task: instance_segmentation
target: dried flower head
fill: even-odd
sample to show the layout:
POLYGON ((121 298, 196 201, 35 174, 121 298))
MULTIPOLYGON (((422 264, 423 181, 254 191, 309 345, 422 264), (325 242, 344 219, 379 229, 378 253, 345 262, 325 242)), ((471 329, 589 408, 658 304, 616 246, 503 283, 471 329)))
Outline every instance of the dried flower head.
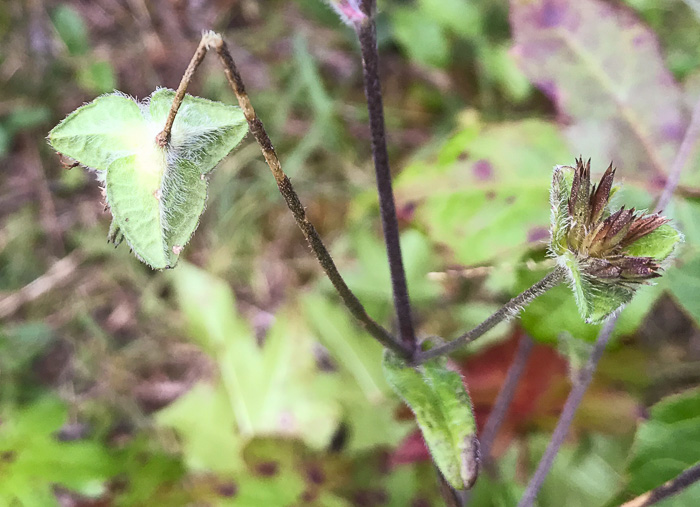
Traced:
POLYGON ((670 256, 676 245, 682 238, 680 233, 668 223, 668 219, 656 213, 650 214, 623 207, 614 213, 610 209, 610 200, 616 189, 613 185, 615 170, 610 164, 597 185, 591 185, 590 170, 590 160, 584 164, 583 159, 576 159, 576 167, 560 166, 555 167, 551 194, 552 220, 550 250, 560 265, 566 266, 579 309, 587 322, 600 322, 616 312, 629 302, 638 287, 661 275, 662 262, 670 256))

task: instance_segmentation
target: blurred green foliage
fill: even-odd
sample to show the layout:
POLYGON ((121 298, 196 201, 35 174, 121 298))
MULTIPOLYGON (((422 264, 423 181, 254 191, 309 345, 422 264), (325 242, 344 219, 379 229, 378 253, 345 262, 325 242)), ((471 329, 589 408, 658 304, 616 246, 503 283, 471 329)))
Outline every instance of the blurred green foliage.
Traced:
MULTIPOLYGON (((0 297, 0 503, 11 505, 196 505, 441 506, 426 450, 409 435, 416 426, 382 379, 379 348, 346 314, 294 226, 254 142, 246 143, 218 166, 211 179, 208 209, 180 267, 170 272, 150 272, 123 248, 115 250, 105 243, 109 219, 92 176, 77 168, 65 171, 43 142, 49 129, 75 107, 115 88, 143 98, 158 86, 176 87, 203 28, 220 29, 230 43, 254 103, 309 213, 350 284, 375 318, 390 325, 393 314, 373 181, 359 58, 354 38, 322 1, 210 2, 79 2, 0 2, 0 297)), ((551 267, 546 251, 551 166, 590 156, 596 175, 613 159, 624 184, 619 201, 652 208, 700 90, 699 20, 684 1, 487 1, 387 0, 380 3, 378 22, 387 122, 409 285, 420 334, 452 337, 469 329, 551 267)), ((696 153, 683 175, 683 185, 666 212, 686 235, 686 243, 659 284, 644 289, 621 315, 614 345, 580 411, 572 438, 562 451, 540 495, 539 506, 605 506, 651 489, 697 461, 697 361, 700 279, 700 207, 697 187, 700 159, 696 153), (650 405, 649 418, 637 417, 650 405)), ((500 325, 454 361, 466 372, 480 428, 491 405, 500 367, 511 360, 487 355, 493 344, 504 346, 521 330, 566 356, 544 355, 534 369, 560 373, 545 381, 524 377, 523 397, 506 422, 496 449, 495 473, 484 473, 473 492, 471 506, 514 506, 546 443, 568 385, 566 368, 575 371, 587 343, 600 328, 582 323, 568 287, 559 287, 534 302, 515 324, 500 325)), ((206 59, 192 93, 233 104, 234 100, 213 57, 206 59)), ((700 503, 697 486, 667 505, 700 503)))
MULTIPOLYGON (((626 467, 626 474, 628 478, 625 495, 631 497, 638 495, 655 488, 674 478, 684 470, 700 462, 700 436, 699 432, 700 404, 700 390, 694 389, 675 396, 671 396, 652 406, 649 420, 641 424, 636 434, 631 454, 626 467)), ((665 501, 662 505, 678 507, 693 504, 700 494, 700 485, 695 484, 677 496, 665 501)))

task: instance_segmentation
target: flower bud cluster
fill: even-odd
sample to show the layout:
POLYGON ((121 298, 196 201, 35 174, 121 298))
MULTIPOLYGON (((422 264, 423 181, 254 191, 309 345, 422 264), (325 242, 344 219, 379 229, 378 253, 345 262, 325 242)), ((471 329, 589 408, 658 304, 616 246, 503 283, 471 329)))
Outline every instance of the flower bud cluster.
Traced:
POLYGON ((667 259, 681 238, 681 234, 668 224, 669 220, 657 213, 648 214, 623 207, 617 211, 611 212, 610 200, 616 189, 613 185, 615 170, 611 164, 603 174, 598 184, 591 184, 590 163, 577 158, 576 167, 560 166, 555 167, 552 189, 552 222, 550 250, 560 264, 568 268, 571 283, 582 313, 589 322, 600 321, 618 310, 630 300, 637 287, 661 276, 662 262, 667 259))

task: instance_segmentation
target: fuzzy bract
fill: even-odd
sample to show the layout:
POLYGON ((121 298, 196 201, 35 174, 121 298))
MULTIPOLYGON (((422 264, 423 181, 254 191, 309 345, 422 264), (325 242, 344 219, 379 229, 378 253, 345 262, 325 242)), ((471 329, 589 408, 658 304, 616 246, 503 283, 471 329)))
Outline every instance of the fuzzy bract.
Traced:
POLYGON ((57 151, 98 172, 98 178, 104 186, 105 201, 112 213, 113 219, 108 237, 116 246, 124 239, 139 258, 156 270, 174 267, 182 250, 196 229, 205 207, 207 192, 207 174, 246 136, 248 125, 240 108, 186 95, 174 122, 169 143, 162 148, 156 141, 156 136, 162 131, 175 94, 172 90, 159 89, 141 103, 119 92, 99 97, 73 112, 49 133, 48 140, 57 151))

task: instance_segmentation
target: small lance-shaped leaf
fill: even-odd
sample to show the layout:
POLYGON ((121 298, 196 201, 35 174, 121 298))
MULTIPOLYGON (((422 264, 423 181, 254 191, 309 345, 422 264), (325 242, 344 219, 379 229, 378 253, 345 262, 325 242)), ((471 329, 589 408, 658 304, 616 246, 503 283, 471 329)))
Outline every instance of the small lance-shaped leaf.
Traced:
POLYGON ((478 441, 476 437, 476 427, 471 402, 458 373, 448 370, 445 358, 431 360, 415 368, 410 366, 393 352, 386 350, 383 363, 386 379, 399 396, 405 401, 414 413, 418 424, 435 463, 444 477, 452 487, 459 490, 471 488, 477 478, 479 465, 478 441))
POLYGON ((622 309, 625 304, 629 303, 640 286, 661 275, 662 263, 670 257, 682 236, 676 229, 667 223, 668 219, 656 214, 635 213, 634 209, 622 209, 612 214, 610 207, 610 198, 616 190, 612 183, 615 172, 611 165, 606 171, 597 185, 590 185, 590 161, 586 163, 577 159, 577 167, 555 166, 551 191, 551 228, 550 251, 560 265, 567 268, 568 276, 580 313, 588 323, 598 323, 622 309))
POLYGON ((164 147, 157 146, 156 136, 163 128, 175 94, 172 90, 159 89, 141 104, 120 93, 102 96, 74 111, 50 132, 48 140, 54 149, 97 171, 104 185, 107 203, 114 217, 108 238, 118 245, 124 238, 137 256, 155 270, 174 267, 183 248, 194 232, 204 210, 207 193, 206 174, 240 142, 247 132, 248 127, 240 108, 186 95, 173 125, 170 142, 164 147))

